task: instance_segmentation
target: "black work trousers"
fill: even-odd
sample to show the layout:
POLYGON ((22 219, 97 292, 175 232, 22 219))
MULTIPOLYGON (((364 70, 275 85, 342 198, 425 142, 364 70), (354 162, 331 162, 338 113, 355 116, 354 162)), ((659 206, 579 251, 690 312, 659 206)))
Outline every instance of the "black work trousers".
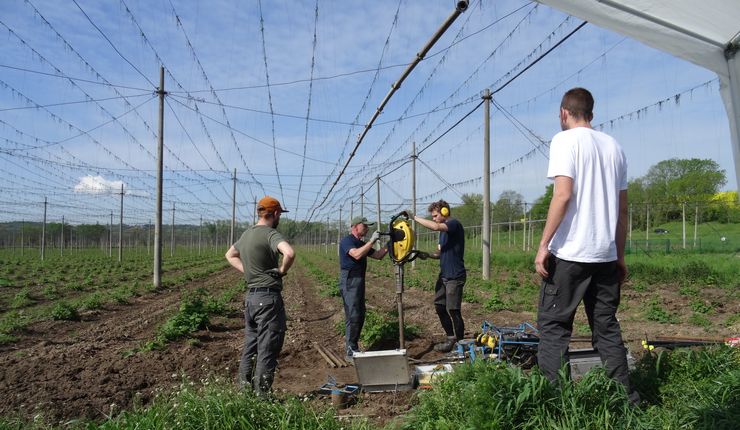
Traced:
POLYGON ((435 310, 439 318, 441 324, 448 338, 454 337, 457 341, 464 338, 464 321, 461 314, 461 309, 463 292, 463 288, 466 282, 466 275, 456 279, 443 278, 440 272, 435 287, 435 299, 434 297, 435 310))
POLYGON ((365 293, 365 280, 364 273, 342 269, 340 272, 340 292, 343 300, 345 317, 345 349, 348 355, 359 350, 359 339, 364 323, 366 314, 365 293))
POLYGON ((238 384, 243 388, 251 388, 259 395, 264 395, 269 391, 273 383, 278 357, 283 345, 287 327, 285 308, 280 291, 271 289, 261 289, 257 291, 248 291, 245 300, 245 341, 238 373, 238 384))
POLYGON ((594 263, 583 263, 567 261, 551 256, 548 263, 549 277, 542 282, 537 320, 540 338, 538 350, 538 365, 548 379, 555 382, 561 365, 569 363, 568 348, 572 332, 574 317, 579 303, 583 300, 592 336, 593 347, 597 350, 609 376, 624 385, 633 402, 639 401, 639 396, 631 391, 629 380, 626 352, 616 314, 620 299, 619 277, 616 262, 594 263))

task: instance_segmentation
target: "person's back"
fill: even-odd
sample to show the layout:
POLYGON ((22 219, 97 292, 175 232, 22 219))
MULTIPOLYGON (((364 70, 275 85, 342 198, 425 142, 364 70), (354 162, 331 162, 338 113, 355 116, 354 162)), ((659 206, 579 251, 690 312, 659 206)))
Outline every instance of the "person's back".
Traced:
POLYGON ((620 302, 620 285, 627 275, 624 253, 626 234, 627 200, 627 162, 622 149, 612 137, 592 129, 594 99, 589 91, 583 88, 574 88, 565 93, 561 102, 559 117, 562 131, 554 136, 550 146, 550 158, 547 176, 554 181, 553 191, 535 262, 535 269, 542 277, 537 322, 540 338, 538 346, 538 364, 544 375, 552 382, 558 382, 560 368, 569 362, 569 346, 575 313, 582 301, 592 332, 592 342, 606 368, 607 375, 624 384, 632 403, 639 403, 639 396, 630 386, 625 347, 616 313, 620 302))
POLYGON ((244 345, 237 375, 237 382, 241 388, 251 390, 261 396, 266 395, 272 386, 278 357, 283 345, 287 328, 285 308, 281 293, 283 279, 295 258, 293 247, 276 231, 282 212, 287 212, 276 198, 265 196, 259 202, 257 208, 259 219, 256 225, 246 230, 235 244, 229 248, 225 256, 229 264, 244 275, 247 286, 244 305, 245 332, 244 345), (282 253, 282 263, 279 258, 282 253))
POLYGON ((557 257, 565 260, 581 262, 600 262, 613 261, 617 259, 615 236, 619 214, 618 202, 620 190, 627 188, 627 162, 621 146, 610 135, 585 127, 577 127, 558 133, 551 142, 551 159, 547 177, 566 176, 573 179, 572 197, 569 202, 566 213, 549 246, 550 251, 557 257))
POLYGON ((282 279, 273 277, 268 274, 268 270, 278 267, 280 254, 277 249, 277 244, 285 240, 275 229, 264 225, 255 225, 245 231, 235 245, 241 256, 244 267, 244 272, 245 278, 248 288, 266 287, 280 289, 282 288, 282 279))
POLYGON ((465 242, 464 229, 462 225, 457 219, 449 218, 445 222, 449 230, 440 232, 439 247, 440 245, 440 269, 443 277, 450 279, 456 279, 466 276, 466 270, 464 264, 464 252, 465 242))

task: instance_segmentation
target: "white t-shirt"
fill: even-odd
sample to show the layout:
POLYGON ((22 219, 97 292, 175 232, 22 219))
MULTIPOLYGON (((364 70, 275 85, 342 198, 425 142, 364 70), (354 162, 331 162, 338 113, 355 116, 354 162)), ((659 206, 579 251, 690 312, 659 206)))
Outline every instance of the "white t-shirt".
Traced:
POLYGON ((573 194, 570 200, 564 217, 549 245, 550 252, 557 257, 564 260, 589 263, 596 262, 606 262, 618 260, 615 238, 619 212, 619 192, 627 189, 627 162, 623 150, 616 140, 607 134, 586 127, 578 127, 557 133, 551 141, 548 178, 553 179, 557 176, 566 176, 573 179, 573 194))

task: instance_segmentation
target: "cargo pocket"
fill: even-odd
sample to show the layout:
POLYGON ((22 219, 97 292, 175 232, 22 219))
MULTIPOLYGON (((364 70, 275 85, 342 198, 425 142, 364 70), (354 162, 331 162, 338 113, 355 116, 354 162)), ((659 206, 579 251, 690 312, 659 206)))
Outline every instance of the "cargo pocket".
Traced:
POLYGON ((541 310, 549 311, 553 310, 557 307, 558 297, 558 292, 559 290, 557 286, 543 281, 542 294, 540 305, 541 310))

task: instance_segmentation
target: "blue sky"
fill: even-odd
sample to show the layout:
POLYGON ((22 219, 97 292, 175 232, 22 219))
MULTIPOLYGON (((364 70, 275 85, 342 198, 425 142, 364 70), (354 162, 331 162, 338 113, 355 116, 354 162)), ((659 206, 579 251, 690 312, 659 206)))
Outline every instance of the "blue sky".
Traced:
MULTIPOLYGON (((49 221, 106 223, 118 207, 122 185, 127 223, 146 223, 154 217, 155 163, 159 105, 155 96, 160 64, 166 68, 164 221, 169 224, 174 203, 177 224, 231 218, 232 171, 237 170, 237 218, 251 222, 251 202, 267 193, 279 198, 296 219, 336 220, 341 209, 345 220, 353 200, 356 215, 364 192, 364 214, 375 216, 379 175, 383 217, 410 206, 411 166, 407 163, 413 141, 423 151, 417 166, 417 195, 422 205, 442 197, 455 204, 463 193, 482 193, 483 109, 479 108, 457 126, 450 128, 477 106, 484 88, 497 89, 581 24, 580 20, 544 6, 524 1, 473 1, 394 94, 332 191, 328 193, 365 125, 406 66, 453 11, 452 1, 316 1, 150 0, 92 1, 7 0, 0 3, 0 153, 1 220, 41 220, 46 196, 49 221)), ((495 95, 491 113, 491 194, 494 202, 503 191, 514 190, 531 203, 546 189, 547 142, 559 129, 557 114, 561 93, 574 86, 590 88, 596 99, 594 123, 621 141, 629 160, 631 179, 644 175, 649 167, 668 158, 710 158, 727 172, 727 191, 736 185, 726 116, 714 73, 588 24, 495 95)))

